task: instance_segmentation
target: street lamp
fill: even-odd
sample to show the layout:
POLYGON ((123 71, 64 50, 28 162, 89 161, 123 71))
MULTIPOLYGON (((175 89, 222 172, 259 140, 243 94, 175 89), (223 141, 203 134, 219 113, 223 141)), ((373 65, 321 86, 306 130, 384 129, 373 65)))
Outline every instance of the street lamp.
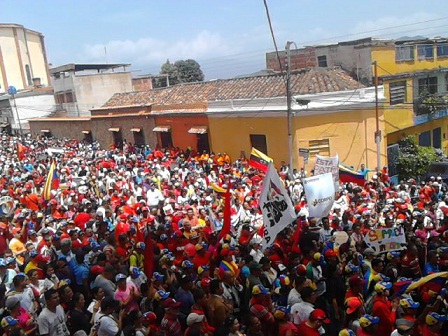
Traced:
POLYGON ((293 178, 293 153, 292 155, 293 148, 292 125, 292 113, 291 106, 292 102, 291 85, 291 76, 290 53, 290 48, 292 44, 297 45, 292 41, 287 41, 285 48, 286 50, 286 56, 287 60, 286 65, 287 69, 286 78, 286 88, 287 110, 287 118, 288 140, 289 167, 289 173, 291 182, 293 178))
POLYGON ((23 137, 23 132, 21 124, 20 118, 17 107, 15 97, 16 93, 17 95, 17 91, 16 87, 13 86, 9 86, 8 88, 8 92, 11 96, 12 94, 13 102, 13 103, 17 117, 17 120, 19 125, 19 129, 20 135, 22 135, 23 137))

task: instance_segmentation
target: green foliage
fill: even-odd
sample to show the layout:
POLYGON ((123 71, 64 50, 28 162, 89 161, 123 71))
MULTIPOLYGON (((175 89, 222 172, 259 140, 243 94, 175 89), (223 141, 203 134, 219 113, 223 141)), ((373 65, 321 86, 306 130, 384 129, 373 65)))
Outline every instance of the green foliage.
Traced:
POLYGON ((430 163, 439 161, 439 159, 434 148, 421 146, 418 145, 418 135, 411 135, 404 138, 399 144, 398 172, 401 180, 406 180, 410 178, 416 178, 425 174, 430 163))
MULTIPOLYGON (((199 64, 195 60, 190 59, 186 60, 179 60, 172 64, 168 59, 161 67, 160 74, 167 74, 169 77, 169 86, 174 85, 182 83, 199 82, 204 80, 204 75, 199 64)), ((162 79, 158 81, 156 81, 155 87, 162 87, 167 86, 166 79, 162 79)))

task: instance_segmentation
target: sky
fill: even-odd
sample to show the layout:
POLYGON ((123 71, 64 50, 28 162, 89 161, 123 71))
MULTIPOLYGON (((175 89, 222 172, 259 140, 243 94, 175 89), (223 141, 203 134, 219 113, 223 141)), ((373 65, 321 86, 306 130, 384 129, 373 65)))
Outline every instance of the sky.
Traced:
MULTIPOLYGON (((179 60, 194 59, 200 64, 206 79, 227 78, 251 73, 265 69, 265 53, 275 50, 269 27, 263 0, 130 0, 126 1, 104 0, 0 0, 0 23, 16 23, 44 34, 48 60, 53 67, 69 63, 129 63, 134 77, 149 74, 159 74, 161 65, 168 59, 172 62, 179 60)), ((279 50, 284 50, 287 41, 294 41, 298 47, 338 42, 366 37, 397 38, 404 36, 448 36, 448 0, 419 1, 411 0, 340 1, 330 0, 267 0, 275 37, 279 50)))

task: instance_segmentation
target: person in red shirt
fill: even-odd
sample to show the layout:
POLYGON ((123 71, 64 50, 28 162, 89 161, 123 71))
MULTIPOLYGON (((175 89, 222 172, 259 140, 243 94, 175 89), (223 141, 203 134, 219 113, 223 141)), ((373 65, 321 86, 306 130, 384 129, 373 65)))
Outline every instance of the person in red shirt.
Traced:
POLYGON ((395 328, 396 311, 398 307, 398 299, 391 302, 388 298, 390 294, 389 290, 392 286, 392 283, 388 282, 378 282, 374 288, 377 294, 373 301, 373 308, 372 313, 380 319, 380 323, 377 331, 378 335, 390 335, 395 328))
POLYGON ((319 336, 320 334, 319 330, 323 330, 322 326, 324 322, 325 323, 330 323, 330 321, 327 317, 325 312, 320 309, 316 309, 311 312, 308 320, 307 320, 298 325, 298 335, 305 336, 319 336))
POLYGON ((367 314, 366 314, 359 319, 359 323, 361 327, 361 330, 359 330, 357 336, 368 336, 381 335, 386 336, 386 334, 379 334, 377 331, 380 320, 378 317, 367 314))
POLYGON ((211 256, 209 252, 205 250, 208 247, 207 244, 202 242, 195 245, 196 254, 195 255, 193 259, 193 264, 196 271, 200 266, 207 265, 210 261, 211 256))
POLYGON ((441 329, 443 325, 447 318, 446 315, 440 315, 435 312, 432 312, 427 315, 425 319, 425 323, 419 328, 420 330, 420 335, 427 336, 442 336, 441 329))

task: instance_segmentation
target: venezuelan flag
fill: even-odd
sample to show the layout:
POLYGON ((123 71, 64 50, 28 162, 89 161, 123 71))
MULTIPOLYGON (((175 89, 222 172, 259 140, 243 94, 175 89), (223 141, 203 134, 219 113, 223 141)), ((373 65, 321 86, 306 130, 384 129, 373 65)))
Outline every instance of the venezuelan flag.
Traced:
POLYGON ((249 161, 249 165, 252 167, 262 171, 267 172, 269 162, 273 162, 273 159, 269 157, 260 151, 254 148, 252 148, 250 157, 249 161))
POLYGON ((342 183, 350 183, 348 182, 354 183, 361 186, 364 186, 365 182, 365 178, 363 174, 359 174, 355 171, 348 168, 340 164, 339 165, 339 178, 342 183))
POLYGON ((56 164, 55 160, 53 160, 50 166, 49 172, 46 180, 45 185, 43 192, 44 199, 47 201, 51 199, 51 190, 58 189, 59 187, 59 176, 56 170, 56 164))

